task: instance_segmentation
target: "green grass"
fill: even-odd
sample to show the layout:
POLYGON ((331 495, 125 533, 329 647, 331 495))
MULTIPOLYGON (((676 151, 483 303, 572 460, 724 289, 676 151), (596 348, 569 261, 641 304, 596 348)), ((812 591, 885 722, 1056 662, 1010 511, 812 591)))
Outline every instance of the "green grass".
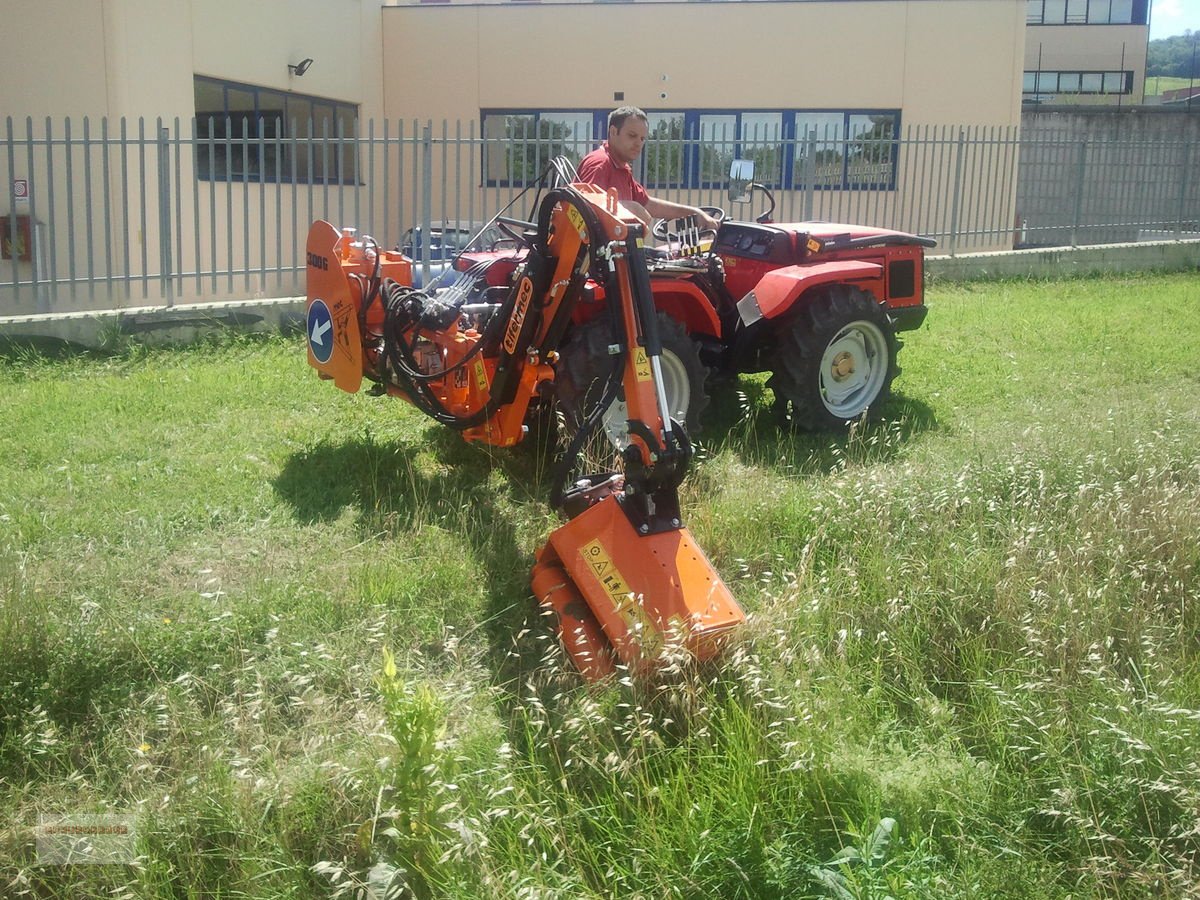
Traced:
POLYGON ((416 897, 1184 897, 1200 891, 1200 546, 1200 382, 1197 278, 1186 275, 932 287, 928 325, 907 336, 896 394, 881 422, 832 437, 781 433, 762 379, 744 378, 717 394, 683 498, 691 528, 751 617, 743 642, 718 664, 698 670, 683 664, 654 680, 585 687, 560 658, 527 588, 532 555, 553 526, 545 462, 535 453, 470 447, 399 402, 342 394, 310 373, 296 339, 229 339, 183 350, 51 355, 10 347, 0 361, 0 891, 4 897, 350 897, 367 880, 403 882, 416 897), (38 867, 32 828, 41 813, 109 812, 136 818, 136 866, 38 867))
POLYGON ((1187 78, 1167 76, 1150 76, 1145 79, 1145 95, 1148 97, 1161 95, 1167 91, 1182 88, 1186 88, 1196 83, 1195 81, 1187 78))

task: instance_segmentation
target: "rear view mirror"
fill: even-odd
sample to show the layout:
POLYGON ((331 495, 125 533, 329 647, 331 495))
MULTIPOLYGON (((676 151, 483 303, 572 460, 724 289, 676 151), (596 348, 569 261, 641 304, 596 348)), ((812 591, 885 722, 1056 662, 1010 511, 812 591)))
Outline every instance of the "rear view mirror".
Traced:
POLYGON ((731 202, 749 202, 751 194, 750 186, 754 177, 754 161, 747 159, 734 159, 731 164, 729 179, 728 197, 731 202))

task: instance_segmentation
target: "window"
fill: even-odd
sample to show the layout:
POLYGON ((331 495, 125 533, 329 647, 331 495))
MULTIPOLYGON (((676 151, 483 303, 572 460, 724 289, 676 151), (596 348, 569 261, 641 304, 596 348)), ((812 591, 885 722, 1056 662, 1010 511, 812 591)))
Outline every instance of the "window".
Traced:
POLYGON ((895 117, 889 114, 876 115, 848 115, 848 140, 846 151, 846 186, 853 189, 877 189, 890 187, 893 181, 896 152, 895 117))
POLYGON ((1023 78, 1023 94, 1131 94, 1133 87, 1133 71, 1088 72, 1070 71, 1050 71, 1032 72, 1026 71, 1023 78))
POLYGON ((1148 24, 1148 0, 1027 0, 1026 11, 1026 23, 1033 25, 1118 24, 1148 24))
POLYGON ((845 133, 845 116, 840 113, 796 113, 794 131, 796 144, 794 156, 793 181, 797 186, 836 187, 841 186, 844 163, 843 144, 845 133))
POLYGON ((525 185, 535 180, 555 156, 567 156, 576 166, 583 157, 594 148, 595 114, 591 111, 538 111, 534 112, 488 112, 483 115, 484 167, 487 184, 525 185))
POLYGON ((795 114, 795 149, 792 184, 798 188, 811 183, 816 187, 843 189, 889 189, 894 183, 898 114, 893 112, 865 113, 804 112, 795 114))
POLYGON ((1146 16, 1144 8, 1139 19, 1134 17, 1133 0, 1111 0, 1111 13, 1108 21, 1113 24, 1146 24, 1146 16))
POLYGON ((686 173, 685 114, 681 112, 657 112, 648 114, 648 140, 643 152, 643 172, 642 183, 649 188, 682 187, 686 185, 686 173))
MULTIPOLYGON (((755 179, 768 187, 786 189, 822 188, 860 190, 888 190, 894 186, 900 111, 677 110, 673 111, 647 111, 649 138, 634 173, 648 189, 724 187, 733 158, 748 158, 755 162, 755 179)), ((606 130, 607 110, 548 111, 518 110, 483 110, 484 173, 487 186, 527 185, 537 178, 554 155, 566 155, 576 163, 601 142, 606 130)))
POLYGON ((698 169, 701 185, 710 187, 722 185, 727 178, 731 163, 737 154, 738 119, 736 114, 709 114, 699 114, 698 120, 699 124, 698 169))
MULTIPOLYGON (((768 186, 781 186, 783 182, 782 162, 784 149, 783 136, 783 114, 778 112, 757 113, 742 113, 739 131, 739 157, 755 161, 755 180, 768 186)), ((729 168, 727 164, 722 172, 721 185, 727 180, 729 168)))
POLYGON ((355 137, 358 109, 357 105, 197 76, 193 78, 196 113, 195 134, 196 176, 203 180, 229 180, 275 182, 357 182, 357 150, 343 139, 355 137))

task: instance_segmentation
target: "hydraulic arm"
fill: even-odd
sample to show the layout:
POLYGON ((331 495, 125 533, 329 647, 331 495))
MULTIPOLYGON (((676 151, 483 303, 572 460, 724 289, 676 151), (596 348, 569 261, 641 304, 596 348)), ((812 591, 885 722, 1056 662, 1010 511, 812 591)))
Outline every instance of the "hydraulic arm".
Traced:
POLYGON ((531 403, 551 391, 561 345, 589 282, 601 284, 612 331, 611 370, 599 403, 579 429, 559 465, 551 503, 567 518, 537 554, 531 578, 537 599, 556 614, 563 645, 587 678, 601 677, 619 663, 640 670, 673 644, 699 658, 711 657, 745 617, 721 579, 683 524, 677 492, 693 456, 687 433, 669 414, 660 364, 662 350, 642 242, 642 225, 609 193, 577 183, 550 190, 541 200, 522 260, 509 284, 491 286, 484 272, 430 295, 413 289, 410 261, 322 222, 314 223, 308 239, 308 339, 310 364, 344 390, 356 391, 365 377, 471 440, 506 446, 521 440, 531 403), (622 394, 629 415, 619 471, 592 474, 564 485, 581 445, 611 402, 622 394))

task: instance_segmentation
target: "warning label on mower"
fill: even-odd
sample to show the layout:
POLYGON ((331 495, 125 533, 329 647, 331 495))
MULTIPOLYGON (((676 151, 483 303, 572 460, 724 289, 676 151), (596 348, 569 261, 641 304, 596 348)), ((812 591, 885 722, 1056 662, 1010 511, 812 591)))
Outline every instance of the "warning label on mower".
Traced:
POLYGON ((594 539, 581 547, 582 556, 612 602, 614 610, 624 623, 629 631, 640 634, 642 647, 647 650, 653 650, 658 633, 649 620, 644 610, 610 556, 598 539, 594 539))

